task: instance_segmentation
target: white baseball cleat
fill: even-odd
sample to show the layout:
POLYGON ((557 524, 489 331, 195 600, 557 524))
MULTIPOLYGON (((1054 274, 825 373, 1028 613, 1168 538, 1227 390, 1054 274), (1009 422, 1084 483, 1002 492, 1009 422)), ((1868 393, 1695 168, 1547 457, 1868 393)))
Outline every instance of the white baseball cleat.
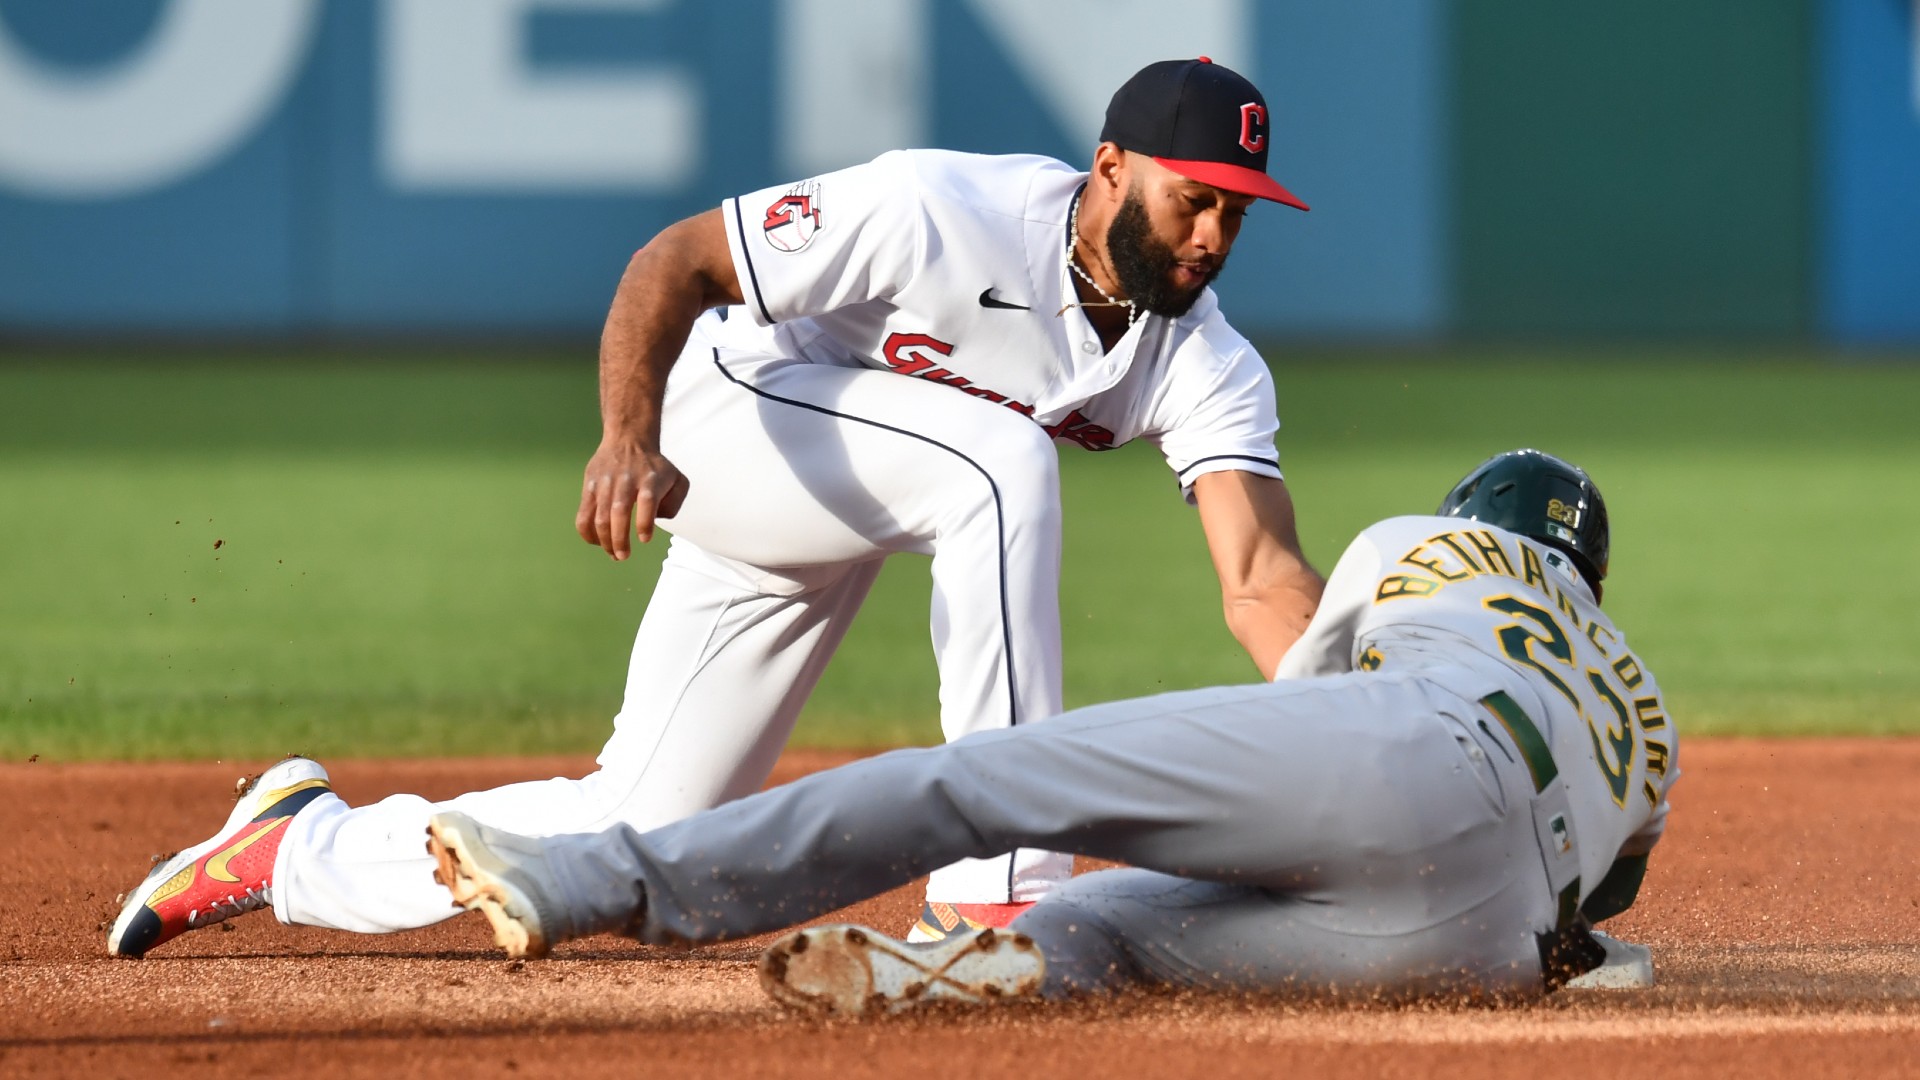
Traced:
POLYGON ((545 957, 553 944, 570 937, 560 903, 548 892, 544 853, 538 841, 487 827, 463 814, 449 811, 433 815, 427 827, 427 851, 436 859, 435 880, 447 887, 456 906, 483 913, 493 927, 496 943, 515 959, 545 957))
POLYGON ((1605 950, 1606 958, 1601 966, 1568 981, 1563 989, 1583 990, 1644 989, 1655 986, 1654 969, 1650 947, 1621 940, 1596 930, 1589 933, 1605 950))
POLYGON ((1030 937, 1010 930, 987 928, 925 944, 902 943, 865 927, 841 924, 810 928, 788 934, 765 949, 759 967, 761 984, 769 995, 783 1004, 812 1012, 852 1017, 898 1013, 931 1002, 983 1004, 1038 998, 1045 966, 1040 949, 1030 937))

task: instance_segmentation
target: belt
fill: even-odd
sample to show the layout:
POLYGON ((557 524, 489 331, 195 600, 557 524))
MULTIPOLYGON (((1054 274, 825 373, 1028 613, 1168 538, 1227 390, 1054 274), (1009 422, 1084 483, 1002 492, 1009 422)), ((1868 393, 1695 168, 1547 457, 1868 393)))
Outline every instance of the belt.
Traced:
POLYGON ((1507 692, 1497 691, 1481 699, 1481 703, 1507 733, 1529 773, 1535 791, 1532 806, 1536 835, 1544 860, 1550 889, 1556 893, 1556 917, 1554 930, 1536 935, 1545 986, 1550 991, 1604 962, 1604 951, 1592 937, 1584 920, 1579 918, 1581 884, 1570 809, 1565 787, 1557 782, 1560 773, 1547 741, 1537 725, 1507 692))
POLYGON ((1536 793, 1543 792, 1549 783, 1558 776, 1558 769, 1546 740, 1537 727, 1520 706, 1505 691, 1496 691, 1480 701, 1506 729, 1531 774, 1536 793))

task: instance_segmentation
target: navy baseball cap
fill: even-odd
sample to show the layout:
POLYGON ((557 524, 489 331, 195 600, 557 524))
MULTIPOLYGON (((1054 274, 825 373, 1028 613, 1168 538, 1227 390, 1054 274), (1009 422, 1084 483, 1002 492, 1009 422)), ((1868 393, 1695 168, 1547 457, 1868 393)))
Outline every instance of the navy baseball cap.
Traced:
POLYGON ((1147 65, 1121 86, 1111 98, 1100 140, 1152 157, 1157 163, 1185 177, 1227 191, 1271 200, 1306 211, 1309 207, 1266 173, 1270 138, 1269 116, 1264 98, 1252 83, 1237 73, 1202 56, 1195 59, 1162 61, 1147 65))

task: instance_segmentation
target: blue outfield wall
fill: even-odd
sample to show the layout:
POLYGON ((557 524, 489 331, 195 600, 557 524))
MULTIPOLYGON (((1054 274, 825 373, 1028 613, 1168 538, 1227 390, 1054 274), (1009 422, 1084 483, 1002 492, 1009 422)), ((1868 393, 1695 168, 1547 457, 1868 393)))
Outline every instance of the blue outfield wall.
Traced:
POLYGON ((1821 186, 1818 312, 1823 334, 1837 341, 1866 344, 1920 341, 1920 0, 1823 0, 1820 9, 1820 41, 1824 98, 1820 112, 1821 186))
POLYGON ((593 332, 629 253, 662 226, 737 192, 801 177, 903 145, 1047 153, 1078 163, 1090 156, 1107 94, 1145 61, 1204 52, 1253 76, 1274 107, 1274 172, 1315 207, 1309 215, 1263 206, 1251 220, 1219 289, 1238 326, 1255 335, 1430 337, 1447 328, 1446 8, 1443 0, 1186 0, 1176 21, 1159 0, 290 0, 128 0, 76 7, 67 0, 0 0, 0 335, 119 333, 593 332))

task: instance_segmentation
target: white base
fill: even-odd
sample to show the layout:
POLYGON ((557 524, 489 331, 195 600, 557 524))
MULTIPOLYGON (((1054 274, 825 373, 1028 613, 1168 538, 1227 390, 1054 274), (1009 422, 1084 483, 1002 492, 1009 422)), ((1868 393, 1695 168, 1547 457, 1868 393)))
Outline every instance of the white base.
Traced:
POLYGON ((1621 940, 1599 931, 1593 931, 1593 936, 1606 950, 1606 959, 1602 966, 1570 980, 1563 988, 1573 990, 1611 990, 1652 988, 1656 983, 1651 951, 1647 946, 1621 940))

